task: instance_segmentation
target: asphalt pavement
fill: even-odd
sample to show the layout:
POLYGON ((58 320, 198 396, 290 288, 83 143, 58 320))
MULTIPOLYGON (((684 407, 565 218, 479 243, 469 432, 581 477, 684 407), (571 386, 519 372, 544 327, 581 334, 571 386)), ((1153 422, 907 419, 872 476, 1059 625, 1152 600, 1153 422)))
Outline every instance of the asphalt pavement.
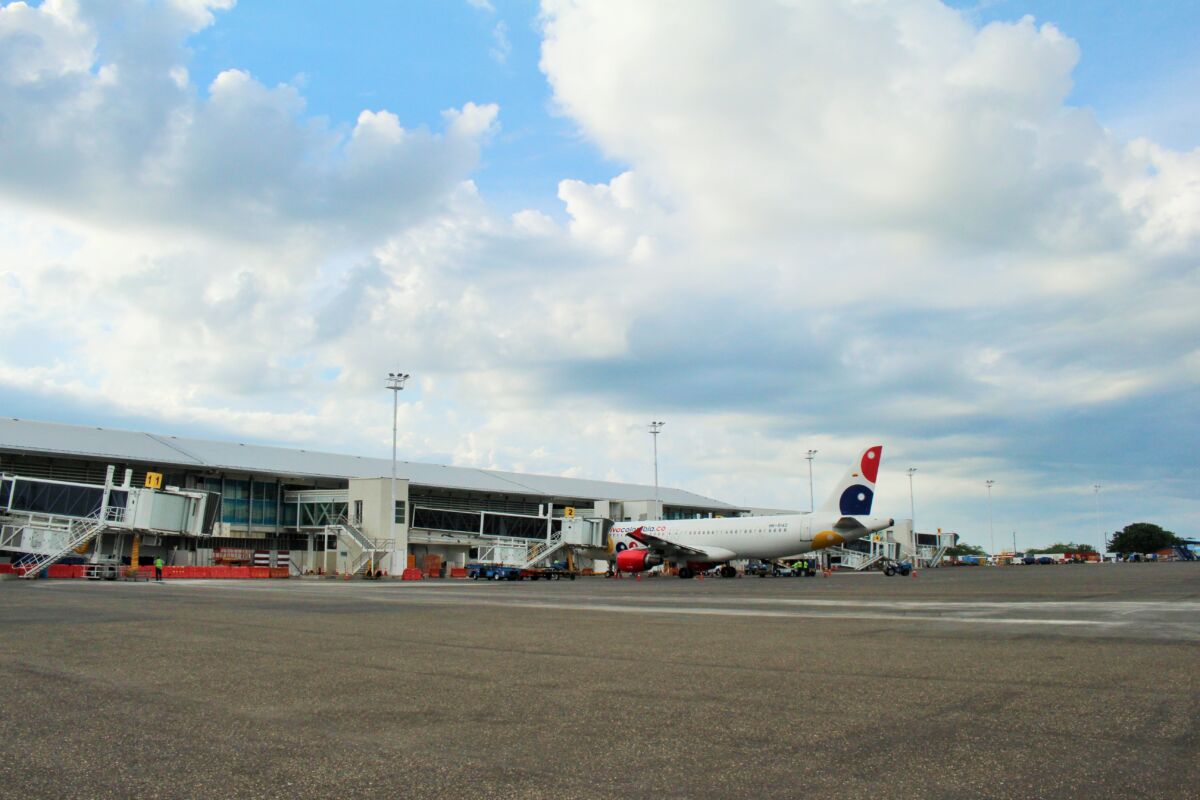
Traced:
POLYGON ((848 574, 830 578, 644 579, 518 582, 168 581, 164 583, 0 582, 0 797, 465 797, 542 798, 806 797, 841 798, 1193 798, 1200 783, 1200 564, 1135 564, 940 569, 909 578, 848 574))

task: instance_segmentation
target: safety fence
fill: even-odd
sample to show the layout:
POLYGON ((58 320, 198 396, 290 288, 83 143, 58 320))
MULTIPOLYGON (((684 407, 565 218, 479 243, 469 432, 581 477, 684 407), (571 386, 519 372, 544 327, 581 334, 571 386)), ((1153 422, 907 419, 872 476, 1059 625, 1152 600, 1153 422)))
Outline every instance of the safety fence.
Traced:
MULTIPOLYGON (((163 566, 161 576, 165 579, 280 579, 289 577, 289 567, 223 566, 163 566)), ((70 565, 55 564, 44 569, 45 577, 53 579, 80 579, 94 577, 94 564, 70 565)), ((125 579, 155 579, 155 571, 153 566, 143 565, 136 569, 126 566, 119 569, 118 574, 125 579)), ((0 564, 0 573, 23 575, 27 569, 23 565, 0 564)))

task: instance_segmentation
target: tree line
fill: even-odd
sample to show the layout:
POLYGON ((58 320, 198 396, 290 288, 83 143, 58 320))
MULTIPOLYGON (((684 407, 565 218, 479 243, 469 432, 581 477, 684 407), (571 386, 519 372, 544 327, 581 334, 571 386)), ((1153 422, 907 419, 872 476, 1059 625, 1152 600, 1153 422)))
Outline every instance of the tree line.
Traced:
MULTIPOLYGON (((1177 545, 1184 544, 1185 540, 1174 533, 1152 523, 1138 522, 1127 525, 1111 535, 1108 550, 1119 554, 1150 553, 1177 545)), ((1058 542, 1046 547, 1028 549, 1022 552, 1034 554, 1049 554, 1095 552, 1096 548, 1090 544, 1070 542, 1058 542)), ((989 554, 981 547, 964 542, 960 542, 953 547, 947 549, 946 554, 953 557, 970 556, 985 556, 989 554)))

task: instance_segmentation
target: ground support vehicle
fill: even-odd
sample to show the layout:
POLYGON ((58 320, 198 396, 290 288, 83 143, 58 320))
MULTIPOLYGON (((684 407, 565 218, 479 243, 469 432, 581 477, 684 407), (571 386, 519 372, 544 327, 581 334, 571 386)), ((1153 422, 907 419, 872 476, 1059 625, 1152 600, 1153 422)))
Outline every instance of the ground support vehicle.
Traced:
POLYGON ((805 573, 798 568, 779 562, 773 562, 751 561, 744 570, 745 576, 772 577, 802 577, 805 573))
POLYGON ((913 570, 913 566, 910 562, 904 561, 889 561, 882 562, 881 569, 885 576, 891 577, 897 574, 903 576, 907 576, 911 574, 913 570))
POLYGON ((547 580, 575 580, 577 573, 565 568, 556 565, 544 568, 538 568, 523 570, 523 577, 527 577, 532 580, 546 579, 547 580))
POLYGON ((532 580, 544 579, 548 580, 575 579, 576 573, 559 564, 550 565, 545 567, 523 568, 519 566, 499 564, 476 563, 467 565, 467 577, 472 580, 501 580, 518 581, 527 579, 532 580))
POLYGON ((485 564, 468 564, 467 569, 468 578, 472 580, 520 580, 522 571, 520 567, 500 564, 485 564))

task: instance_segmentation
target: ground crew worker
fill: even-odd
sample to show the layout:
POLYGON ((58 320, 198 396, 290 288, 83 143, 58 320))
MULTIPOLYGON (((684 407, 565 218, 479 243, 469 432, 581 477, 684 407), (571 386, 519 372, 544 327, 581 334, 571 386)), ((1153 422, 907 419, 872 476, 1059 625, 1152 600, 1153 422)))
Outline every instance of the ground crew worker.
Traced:
POLYGON ((161 582, 162 580, 162 572, 164 564, 163 560, 160 556, 155 558, 154 562, 155 576, 156 581, 161 582))

